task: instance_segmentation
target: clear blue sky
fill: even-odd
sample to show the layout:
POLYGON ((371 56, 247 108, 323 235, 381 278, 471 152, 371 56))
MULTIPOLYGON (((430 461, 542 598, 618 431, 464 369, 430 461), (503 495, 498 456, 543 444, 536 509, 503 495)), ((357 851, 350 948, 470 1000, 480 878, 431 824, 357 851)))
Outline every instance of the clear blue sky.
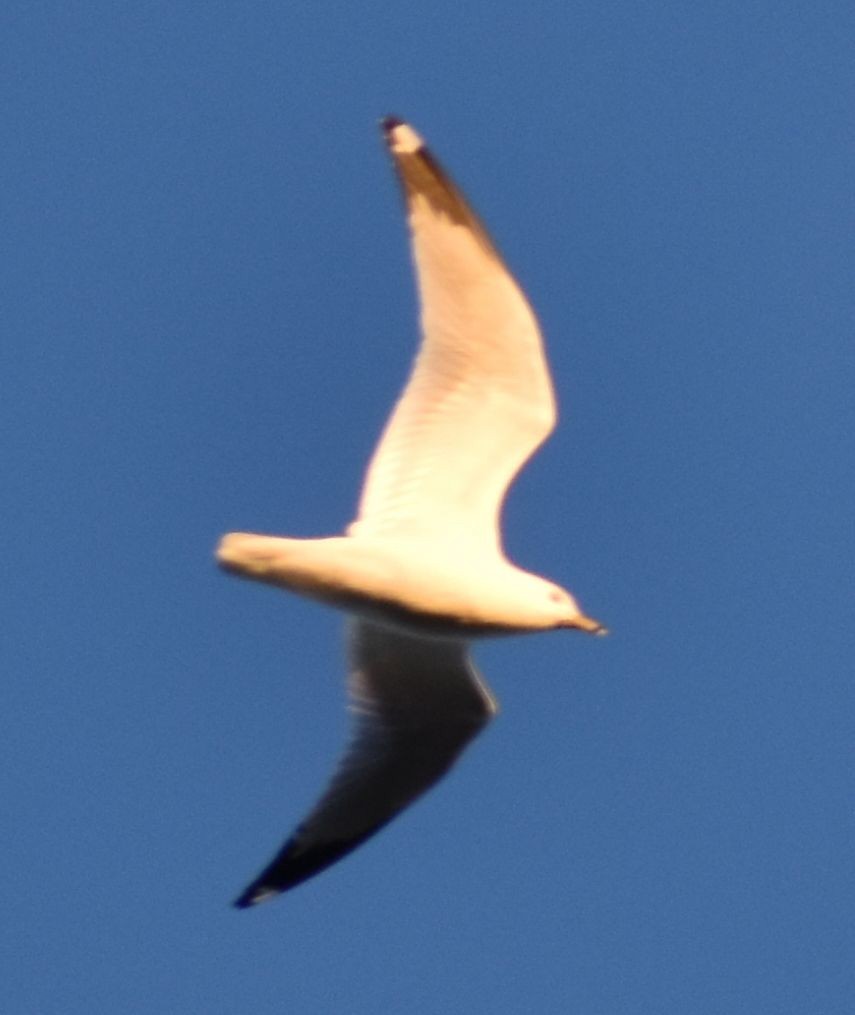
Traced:
POLYGON ((0 508, 4 537, 0 654, 0 957, 4 1011, 41 1015, 109 1013, 502 1013, 822 1015, 855 1011, 855 699, 853 687, 853 500, 855 496, 854 10, 850 2, 436 3, 6 3, 0 16, 2 149, 0 153, 0 508), (561 634, 482 645, 477 656, 504 711, 446 782, 351 858, 273 904, 239 913, 227 904, 270 856, 323 785, 346 732, 338 617, 330 611, 217 573, 211 548, 231 528, 314 536, 339 531, 351 518, 362 469, 416 345, 414 299, 398 197, 376 124, 385 112, 411 119, 468 193, 527 290, 544 327, 562 410, 561 428, 517 483, 506 513, 507 547, 516 561, 565 583, 613 632, 608 640, 561 634))

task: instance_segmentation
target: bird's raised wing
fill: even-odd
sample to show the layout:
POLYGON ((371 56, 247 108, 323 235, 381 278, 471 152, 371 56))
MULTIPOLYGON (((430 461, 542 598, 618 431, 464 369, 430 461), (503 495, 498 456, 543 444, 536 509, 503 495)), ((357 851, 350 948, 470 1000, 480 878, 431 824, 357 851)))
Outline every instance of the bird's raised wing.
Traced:
POLYGON ((505 493, 516 473, 554 427, 556 416, 553 392, 538 326, 530 307, 487 234, 467 202, 410 126, 389 118, 382 124, 403 190, 421 306, 422 341, 409 381, 389 420, 369 466, 352 535, 382 535, 457 540, 474 549, 500 550, 499 514, 505 493))
POLYGON ((497 711, 496 703, 472 664, 464 642, 413 636, 361 620, 352 620, 349 632, 350 674, 349 685, 356 717, 355 735, 327 791, 268 866, 234 903, 241 909, 269 899, 324 870, 373 835, 445 774, 465 747, 497 711))

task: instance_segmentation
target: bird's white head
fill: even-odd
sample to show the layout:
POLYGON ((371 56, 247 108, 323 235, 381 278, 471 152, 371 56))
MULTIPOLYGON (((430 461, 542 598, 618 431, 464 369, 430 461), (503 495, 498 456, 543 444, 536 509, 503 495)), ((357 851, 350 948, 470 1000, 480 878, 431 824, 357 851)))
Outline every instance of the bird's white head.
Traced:
MULTIPOLYGON (((603 624, 585 615, 572 595, 562 587, 544 578, 517 568, 513 568, 513 579, 508 583, 497 584, 497 590, 501 587, 505 593, 513 590, 511 609, 522 630, 545 630, 561 628, 573 628, 595 634, 607 634, 607 629, 603 624)), ((508 627, 515 625, 510 621, 508 627)))
POLYGON ((573 628, 599 635, 604 635, 608 633, 608 629, 601 623, 585 615, 572 595, 564 589, 548 581, 544 581, 547 604, 546 608, 556 616, 557 620, 554 626, 559 627, 573 628))

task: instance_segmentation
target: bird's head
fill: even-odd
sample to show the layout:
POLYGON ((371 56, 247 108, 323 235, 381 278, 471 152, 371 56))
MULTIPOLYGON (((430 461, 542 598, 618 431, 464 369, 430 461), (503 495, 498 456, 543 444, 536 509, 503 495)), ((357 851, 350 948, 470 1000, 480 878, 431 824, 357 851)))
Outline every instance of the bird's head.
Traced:
POLYGON ((545 588, 545 607, 548 613, 552 613, 556 618, 555 627, 566 628, 572 628, 598 635, 604 635, 608 633, 608 629, 601 623, 585 615, 572 595, 560 586, 550 582, 544 582, 545 588))
MULTIPOLYGON (((607 629, 603 624, 585 615, 572 595, 562 587, 535 574, 515 568, 512 583, 496 585, 497 589, 513 588, 513 597, 509 607, 520 623, 519 630, 546 630, 564 628, 572 628, 595 634, 607 634, 607 629)), ((508 626, 514 626, 511 621, 508 626)))

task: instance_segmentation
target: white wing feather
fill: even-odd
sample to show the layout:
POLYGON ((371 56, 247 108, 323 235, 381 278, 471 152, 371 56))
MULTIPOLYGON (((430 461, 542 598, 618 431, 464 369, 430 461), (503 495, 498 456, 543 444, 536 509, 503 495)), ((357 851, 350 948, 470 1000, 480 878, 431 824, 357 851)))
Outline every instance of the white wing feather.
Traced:
POLYGON ((471 550, 501 551, 499 516, 505 493, 516 473, 555 426, 556 414, 553 392, 537 322, 527 302, 481 224, 460 193, 411 128, 396 121, 386 121, 386 134, 404 194, 421 305, 423 339, 408 383, 389 420, 368 469, 357 518, 349 531, 353 535, 401 536, 464 543, 471 550))

